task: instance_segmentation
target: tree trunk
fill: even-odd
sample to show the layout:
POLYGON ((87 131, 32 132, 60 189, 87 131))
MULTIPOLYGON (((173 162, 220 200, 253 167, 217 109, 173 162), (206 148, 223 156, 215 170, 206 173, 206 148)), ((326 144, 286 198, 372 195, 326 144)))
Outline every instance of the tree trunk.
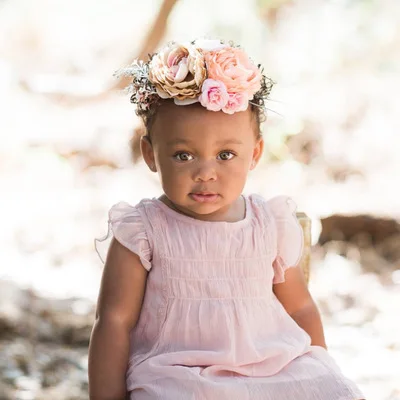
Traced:
MULTIPOLYGON (((173 8, 177 2, 177 0, 164 0, 160 8, 157 16, 153 23, 153 24, 144 40, 140 51, 138 55, 134 58, 140 59, 146 61, 149 54, 153 53, 157 48, 165 33, 167 25, 168 18, 173 8)), ((129 78, 121 78, 118 82, 113 89, 121 89, 127 86, 129 78)))

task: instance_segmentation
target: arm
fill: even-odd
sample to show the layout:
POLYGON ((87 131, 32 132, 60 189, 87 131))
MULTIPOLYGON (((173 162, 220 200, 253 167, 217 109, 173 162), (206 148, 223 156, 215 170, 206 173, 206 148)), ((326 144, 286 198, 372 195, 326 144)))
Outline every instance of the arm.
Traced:
POLYGON ((129 332, 135 326, 139 317, 145 290, 147 272, 142 265, 138 256, 113 239, 107 257, 103 273, 97 307, 96 318, 90 339, 88 368, 89 372, 89 391, 91 400, 124 400, 126 393, 126 382, 125 378, 129 355, 129 332))
POLYGON ((312 345, 323 346, 321 347, 327 348, 325 341, 321 318, 317 307, 310 294, 301 268, 297 267, 286 269, 285 278, 285 282, 273 285, 273 291, 288 313, 301 328, 308 333, 311 338, 312 345))

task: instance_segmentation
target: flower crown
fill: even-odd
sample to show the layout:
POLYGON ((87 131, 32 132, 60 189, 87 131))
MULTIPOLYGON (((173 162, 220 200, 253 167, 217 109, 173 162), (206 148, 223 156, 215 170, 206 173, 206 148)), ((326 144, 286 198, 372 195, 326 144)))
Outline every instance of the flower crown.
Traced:
POLYGON ((209 111, 222 111, 229 114, 247 110, 249 103, 262 107, 271 92, 273 81, 265 76, 260 65, 256 66, 240 47, 217 40, 197 40, 183 45, 172 41, 157 53, 151 56, 147 63, 137 59, 129 66, 118 71, 114 75, 118 77, 123 76, 132 77, 134 81, 125 89, 131 96, 131 102, 137 105, 137 111, 138 115, 146 114, 151 107, 162 99, 173 99, 176 105, 187 105, 199 102, 209 111))

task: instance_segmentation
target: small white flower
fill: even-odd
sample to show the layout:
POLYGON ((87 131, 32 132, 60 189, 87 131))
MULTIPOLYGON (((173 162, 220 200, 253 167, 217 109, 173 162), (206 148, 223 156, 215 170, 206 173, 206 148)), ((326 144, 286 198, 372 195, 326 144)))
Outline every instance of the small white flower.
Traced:
POLYGON ((211 39, 198 39, 197 41, 196 39, 194 46, 199 49, 201 49, 205 51, 217 51, 224 48, 228 47, 228 45, 224 44, 219 40, 211 39))

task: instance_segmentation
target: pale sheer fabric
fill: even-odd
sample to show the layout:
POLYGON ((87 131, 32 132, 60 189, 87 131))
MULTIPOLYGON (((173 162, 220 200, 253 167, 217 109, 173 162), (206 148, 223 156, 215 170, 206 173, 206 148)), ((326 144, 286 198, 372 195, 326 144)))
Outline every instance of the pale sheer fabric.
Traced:
POLYGON ((126 386, 131 393, 131 399, 194 400, 212 399, 225 400, 352 400, 364 398, 355 384, 344 377, 339 368, 324 348, 310 345, 310 337, 287 313, 272 291, 273 283, 284 282, 284 270, 297 264, 301 255, 303 244, 302 230, 295 216, 296 205, 289 197, 281 196, 266 201, 258 195, 246 197, 246 217, 235 223, 200 221, 176 212, 157 199, 144 199, 136 207, 122 202, 112 207, 109 214, 111 231, 119 242, 140 256, 143 265, 149 272, 144 302, 138 324, 131 333, 131 346, 126 386))

